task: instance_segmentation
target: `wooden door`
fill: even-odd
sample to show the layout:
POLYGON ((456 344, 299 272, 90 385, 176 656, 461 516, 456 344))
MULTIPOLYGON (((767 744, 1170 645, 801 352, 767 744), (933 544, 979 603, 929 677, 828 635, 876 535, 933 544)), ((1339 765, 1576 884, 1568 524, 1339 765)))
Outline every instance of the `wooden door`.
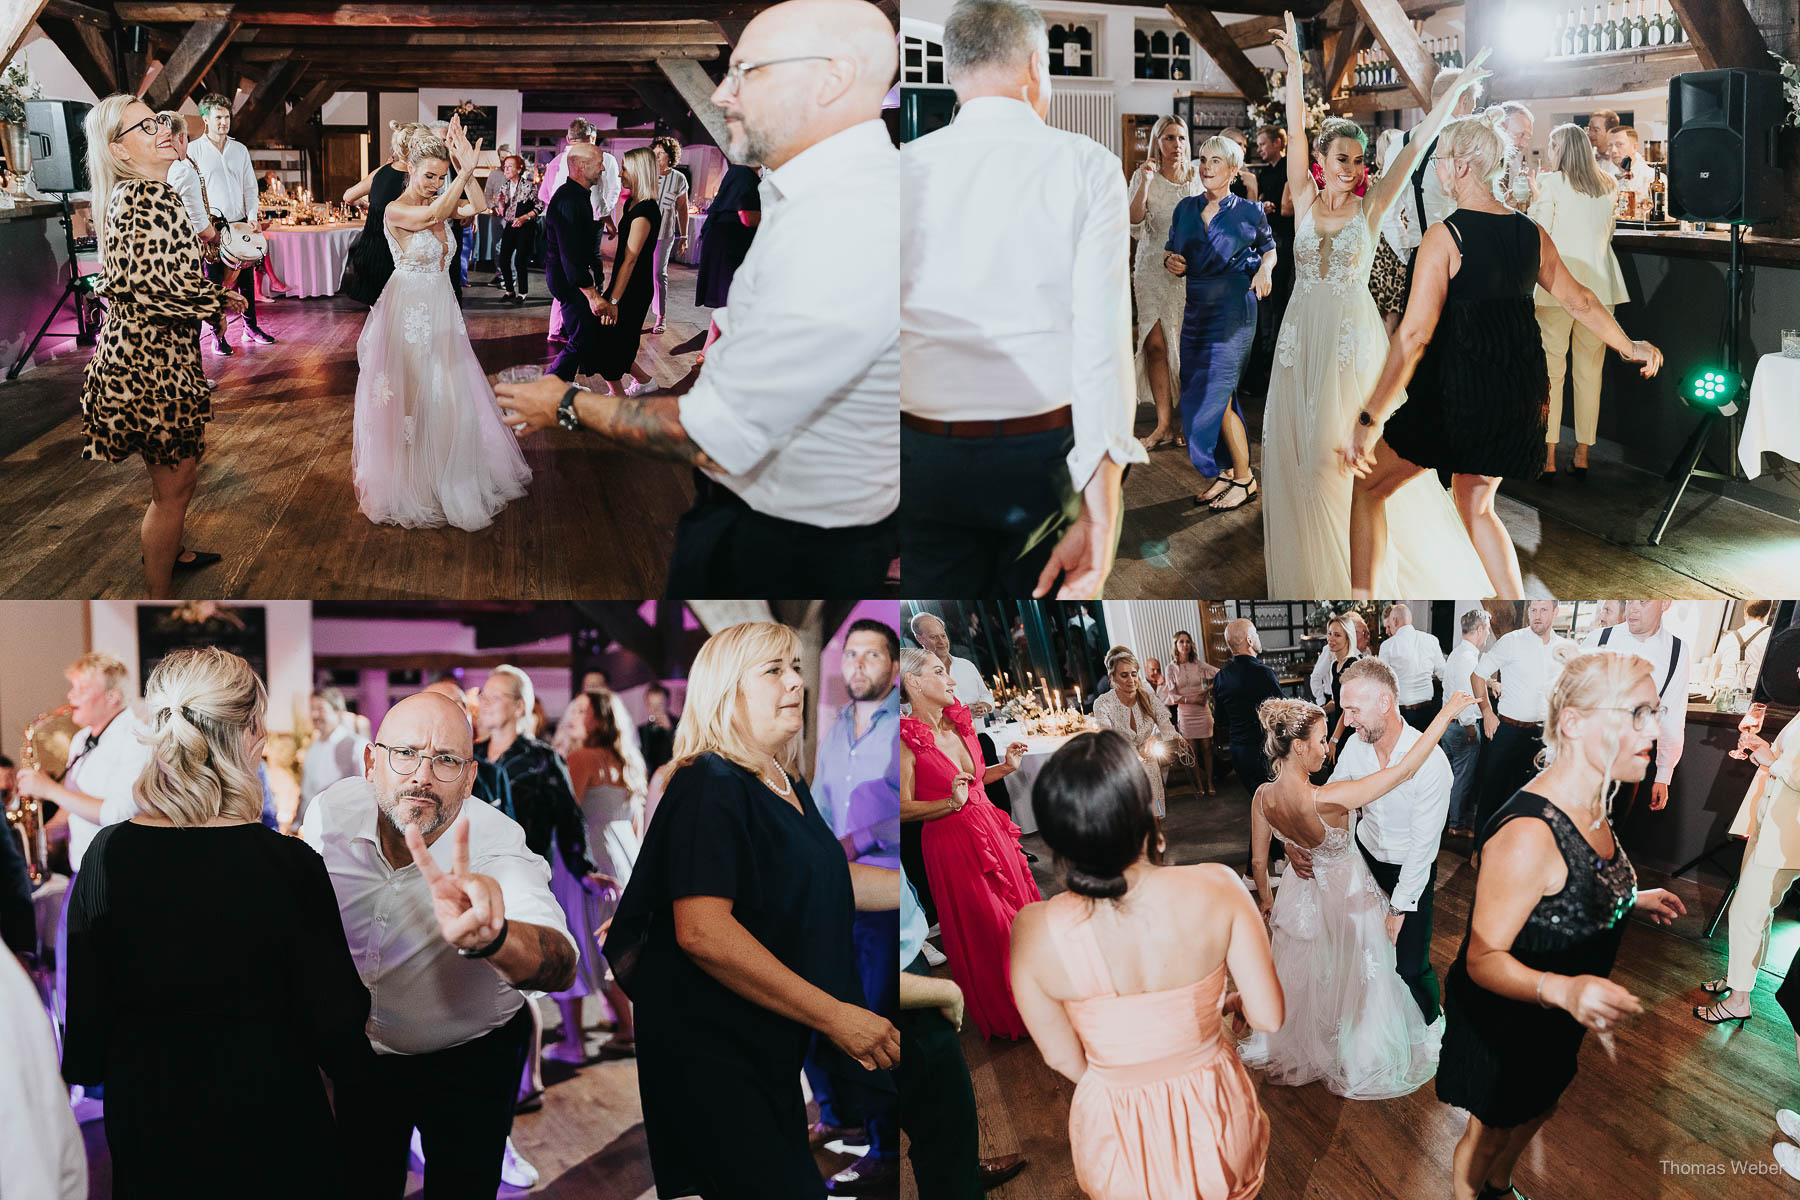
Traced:
POLYGON ((366 135, 360 130, 339 131, 325 130, 322 135, 323 180, 316 198, 321 201, 338 201, 346 190, 362 178, 362 140, 366 135))

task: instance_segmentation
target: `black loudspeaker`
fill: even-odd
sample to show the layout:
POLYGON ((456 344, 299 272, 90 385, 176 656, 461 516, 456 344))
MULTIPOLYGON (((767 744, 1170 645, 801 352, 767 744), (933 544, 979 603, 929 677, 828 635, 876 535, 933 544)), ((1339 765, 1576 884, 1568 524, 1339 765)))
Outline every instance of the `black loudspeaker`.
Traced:
POLYGON ((81 101, 26 101, 28 134, 31 143, 32 177, 38 189, 45 192, 76 192, 89 190, 90 186, 86 162, 87 146, 84 121, 92 106, 81 101))
POLYGON ((1668 209, 1671 218, 1693 221, 1759 223, 1776 219, 1781 211, 1782 178, 1777 155, 1777 136, 1786 111, 1779 75, 1774 71, 1725 69, 1681 74, 1669 82, 1668 209))

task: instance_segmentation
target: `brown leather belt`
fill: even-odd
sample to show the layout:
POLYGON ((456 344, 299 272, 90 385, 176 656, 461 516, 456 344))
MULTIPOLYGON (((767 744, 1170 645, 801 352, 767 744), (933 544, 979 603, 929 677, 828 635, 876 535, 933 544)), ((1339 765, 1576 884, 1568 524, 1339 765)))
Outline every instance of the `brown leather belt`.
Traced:
POLYGON ((1072 407, 1066 405, 1057 409, 1026 417, 990 420, 946 421, 929 419, 902 412, 901 419, 903 426, 925 433, 941 436, 970 438, 977 437, 1010 437, 1044 432, 1073 426, 1072 407))
POLYGON ((1427 701, 1419 702, 1412 704, 1405 704, 1400 706, 1403 711, 1412 711, 1424 708, 1430 706, 1433 702, 1429 700, 1427 701))
POLYGON ((1543 727, 1543 722, 1525 722, 1496 713, 1497 718, 1503 723, 1518 728, 1530 731, 1537 734, 1541 734, 1543 727))

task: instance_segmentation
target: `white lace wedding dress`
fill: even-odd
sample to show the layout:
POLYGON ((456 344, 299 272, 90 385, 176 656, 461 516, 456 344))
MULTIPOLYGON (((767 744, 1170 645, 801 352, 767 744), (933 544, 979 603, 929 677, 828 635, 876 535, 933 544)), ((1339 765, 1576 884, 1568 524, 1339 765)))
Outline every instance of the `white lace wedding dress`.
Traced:
POLYGON ((384 226, 395 269, 366 320, 357 344, 359 371, 354 410, 352 470, 360 510, 374 522, 414 527, 451 525, 467 530, 484 529, 507 503, 524 495, 532 476, 514 435, 501 419, 491 387, 475 354, 446 269, 451 248, 438 229, 411 233, 384 226))
MULTIPOLYGON (((1338 828, 1321 821, 1326 835, 1311 848, 1314 877, 1307 881, 1288 870, 1277 889, 1271 928, 1271 950, 1286 1002, 1286 1020, 1274 1033, 1254 1033, 1238 1047, 1244 1064, 1266 1071, 1271 1082, 1297 1086, 1319 1080, 1333 1093, 1352 1099, 1385 1099, 1409 1094, 1434 1077, 1444 1025, 1443 1017, 1427 1026, 1409 989, 1397 974, 1395 954, 1385 929, 1387 901, 1353 842, 1352 827, 1338 828)), ((1275 830, 1285 845, 1300 845, 1275 830)))
MULTIPOLYGON (((1262 458, 1263 516, 1269 596, 1329 599, 1350 597, 1349 520, 1353 480, 1340 466, 1338 451, 1378 377, 1390 342, 1368 285, 1377 243, 1361 200, 1339 229, 1321 231, 1316 220, 1322 204, 1314 202, 1295 229, 1295 284, 1278 337, 1264 417, 1262 458)), ((1379 578, 1372 581, 1374 595, 1481 598, 1494 593, 1447 490, 1429 470, 1406 484, 1387 502, 1388 546, 1379 578)))

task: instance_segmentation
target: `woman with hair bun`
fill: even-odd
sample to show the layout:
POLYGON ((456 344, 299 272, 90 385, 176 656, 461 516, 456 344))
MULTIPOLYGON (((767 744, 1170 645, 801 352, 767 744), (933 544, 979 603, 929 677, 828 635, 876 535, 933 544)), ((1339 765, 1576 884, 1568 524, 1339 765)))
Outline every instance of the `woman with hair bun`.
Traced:
POLYGON ((1003 761, 986 768, 968 707, 954 696, 954 683, 940 659, 924 650, 908 647, 900 653, 902 699, 911 709, 901 720, 900 815, 902 822, 922 822, 920 839, 930 893, 936 902, 945 951, 953 977, 965 994, 967 1011, 984 1037, 1020 1038, 1026 1032, 1007 982, 1008 930, 1019 910, 1041 896, 1018 841, 1021 830, 986 798, 983 786, 1016 771, 1028 747, 1016 741, 1007 747, 1003 761))
POLYGON ((1639 997, 1609 979, 1630 911, 1639 910, 1663 926, 1686 912, 1679 898, 1665 889, 1637 892, 1635 873, 1607 819, 1616 785, 1640 780, 1649 768, 1661 709, 1652 665, 1640 657, 1600 653, 1578 656, 1567 663, 1551 688, 1544 733, 1546 767, 1478 829, 1474 865, 1478 873, 1469 926, 1443 991, 1447 1022, 1437 1083, 1437 1098, 1471 1113, 1452 1160, 1455 1200, 1506 1200, 1512 1196, 1512 1170, 1575 1076, 1581 1044, 1589 1029, 1605 1033, 1643 1008, 1639 997))
POLYGON ((1234 871, 1220 864, 1163 867, 1163 845, 1146 777, 1131 742, 1113 731, 1077 735, 1055 752, 1034 784, 1033 807, 1069 891, 1024 908, 1013 925, 1011 979, 1021 1013, 1045 1063, 1075 1083, 1068 1133, 1077 1184, 1094 1200, 1247 1200, 1261 1190, 1270 1129, 1252 1081, 1222 1027, 1224 1015, 1263 1032, 1282 1027, 1286 1008, 1265 932, 1234 871), (1227 973, 1239 990, 1225 996, 1227 973))
POLYGON ((344 1191, 339 1142, 319 1071, 341 1079, 373 1054, 364 1032, 371 1001, 352 960, 325 863, 311 847, 261 826, 262 792, 257 773, 266 735, 264 684, 242 658, 211 647, 177 650, 159 664, 147 683, 150 760, 134 789, 139 815, 101 830, 88 849, 70 903, 68 1009, 62 1073, 70 1083, 105 1086, 105 1122, 116 1198, 171 1196, 196 1190, 196 1148, 204 1148, 204 1178, 254 1182, 256 1194, 310 1199, 344 1191), (273 1128, 306 1148, 270 1170, 268 1136, 273 1128))
POLYGON ((429 133, 429 127, 417 122, 390 122, 390 158, 344 192, 343 201, 347 206, 366 200, 368 205, 363 231, 352 244, 348 253, 342 292, 358 302, 372 306, 380 296, 394 270, 393 256, 383 232, 385 210, 406 190, 408 179, 408 150, 412 139, 422 133, 429 133))
POLYGON ((1261 910, 1271 924, 1273 957, 1290 1009, 1290 1018, 1279 1031, 1251 1036, 1241 1047, 1246 1063, 1267 1069, 1269 1082, 1297 1086, 1320 1080, 1332 1093, 1352 1099, 1385 1099, 1412 1093, 1434 1074, 1443 1027, 1440 1020, 1427 1024, 1405 981, 1396 973, 1395 946, 1387 931, 1388 902, 1353 841, 1350 815, 1412 778, 1437 750, 1438 739, 1471 697, 1458 691, 1402 758, 1370 776, 1315 786, 1310 777, 1325 764, 1330 745, 1326 714, 1319 706, 1298 699, 1270 699, 1258 708, 1274 779, 1256 790, 1252 816, 1253 873, 1261 910), (1267 849, 1271 832, 1284 843, 1308 851, 1313 868, 1309 878, 1290 872, 1276 895, 1269 882, 1267 849))

